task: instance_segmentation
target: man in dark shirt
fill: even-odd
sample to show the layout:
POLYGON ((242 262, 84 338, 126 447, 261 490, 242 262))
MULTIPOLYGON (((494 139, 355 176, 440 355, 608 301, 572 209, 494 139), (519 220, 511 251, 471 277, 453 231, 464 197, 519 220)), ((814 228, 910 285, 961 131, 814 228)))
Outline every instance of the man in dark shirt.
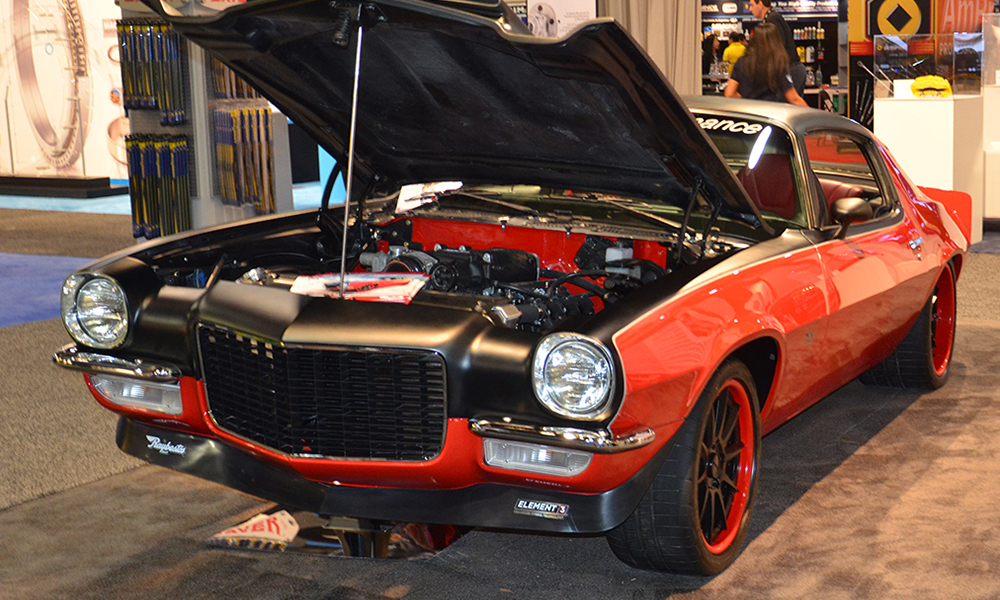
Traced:
POLYGON ((780 32, 789 60, 789 68, 792 79, 793 85, 800 96, 804 96, 806 73, 805 67, 800 61, 791 28, 780 14, 771 8, 771 0, 750 0, 750 10, 754 17, 776 26, 780 32))

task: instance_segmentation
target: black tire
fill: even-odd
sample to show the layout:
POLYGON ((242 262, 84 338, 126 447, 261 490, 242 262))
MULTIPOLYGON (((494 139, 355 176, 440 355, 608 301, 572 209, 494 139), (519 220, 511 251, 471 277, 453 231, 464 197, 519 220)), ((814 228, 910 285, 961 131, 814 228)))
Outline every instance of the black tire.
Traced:
POLYGON ((949 374, 955 336, 956 306, 956 281, 952 265, 948 263, 940 276, 930 296, 910 331, 891 356, 860 376, 858 380, 867 385, 912 389, 937 389, 945 383, 949 374))
POLYGON ((751 518, 756 489, 761 434, 758 402, 751 374, 743 363, 729 360, 714 374, 685 422, 675 435, 676 441, 665 463, 636 509, 622 524, 607 534, 608 543, 616 556, 629 565, 642 569, 680 573, 708 575, 719 573, 733 562, 742 548, 751 518), (728 443, 728 452, 723 452, 722 442, 728 443), (722 511, 709 510, 709 505, 722 511))

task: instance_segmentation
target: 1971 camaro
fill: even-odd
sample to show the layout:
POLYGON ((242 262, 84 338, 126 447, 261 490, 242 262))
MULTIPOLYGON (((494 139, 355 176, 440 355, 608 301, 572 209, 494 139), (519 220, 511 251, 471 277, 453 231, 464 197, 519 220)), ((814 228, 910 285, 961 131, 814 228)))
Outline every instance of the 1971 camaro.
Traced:
POLYGON ((604 533, 620 559, 640 568, 711 574, 728 567, 743 546, 753 508, 761 437, 857 376, 875 385, 935 388, 948 377, 955 330, 956 283, 969 241, 969 197, 918 189, 870 132, 841 116, 781 104, 706 98, 681 99, 621 26, 599 19, 558 40, 533 38, 494 0, 258 0, 206 18, 178 17, 157 6, 177 31, 226 62, 349 167, 347 206, 271 216, 148 242, 94 262, 69 276, 62 290, 63 320, 74 342, 53 357, 63 367, 81 370, 97 402, 121 415, 117 441, 125 453, 319 515, 549 532, 604 533))

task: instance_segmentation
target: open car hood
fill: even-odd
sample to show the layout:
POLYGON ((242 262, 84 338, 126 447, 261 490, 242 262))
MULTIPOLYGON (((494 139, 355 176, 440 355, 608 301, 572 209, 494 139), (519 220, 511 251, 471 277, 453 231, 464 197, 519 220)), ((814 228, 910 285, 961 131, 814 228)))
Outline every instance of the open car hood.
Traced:
POLYGON ((701 179, 703 194, 726 215, 760 226, 760 216, 717 151, 664 77, 623 29, 610 18, 587 23, 566 38, 554 40, 529 36, 507 20, 503 4, 495 0, 377 0, 332 2, 328 0, 256 0, 208 17, 171 16, 156 0, 143 0, 170 22, 176 31, 211 52, 252 84, 337 159, 346 161, 350 127, 358 21, 363 24, 354 172, 356 198, 371 187, 446 180, 499 184, 523 184, 640 196, 685 205, 694 182, 701 179), (353 20, 344 22, 345 8, 353 20))

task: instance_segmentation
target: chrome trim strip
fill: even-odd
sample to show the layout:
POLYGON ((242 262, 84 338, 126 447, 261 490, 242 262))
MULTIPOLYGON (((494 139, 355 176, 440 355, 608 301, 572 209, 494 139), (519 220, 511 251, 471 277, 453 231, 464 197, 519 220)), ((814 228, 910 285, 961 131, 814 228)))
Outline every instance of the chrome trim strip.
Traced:
POLYGON ((176 368, 149 363, 139 359, 132 360, 81 350, 73 343, 56 352, 52 358, 53 362, 61 367, 73 370, 109 375, 114 375, 158 383, 176 383, 181 377, 180 371, 176 368))
POLYGON ((610 431, 606 430, 593 431, 575 428, 538 426, 512 423, 470 419, 469 424, 470 430, 479 436, 542 444, 604 454, 618 453, 639 448, 652 442, 655 438, 655 433, 648 428, 635 432, 623 437, 614 437, 610 431))

